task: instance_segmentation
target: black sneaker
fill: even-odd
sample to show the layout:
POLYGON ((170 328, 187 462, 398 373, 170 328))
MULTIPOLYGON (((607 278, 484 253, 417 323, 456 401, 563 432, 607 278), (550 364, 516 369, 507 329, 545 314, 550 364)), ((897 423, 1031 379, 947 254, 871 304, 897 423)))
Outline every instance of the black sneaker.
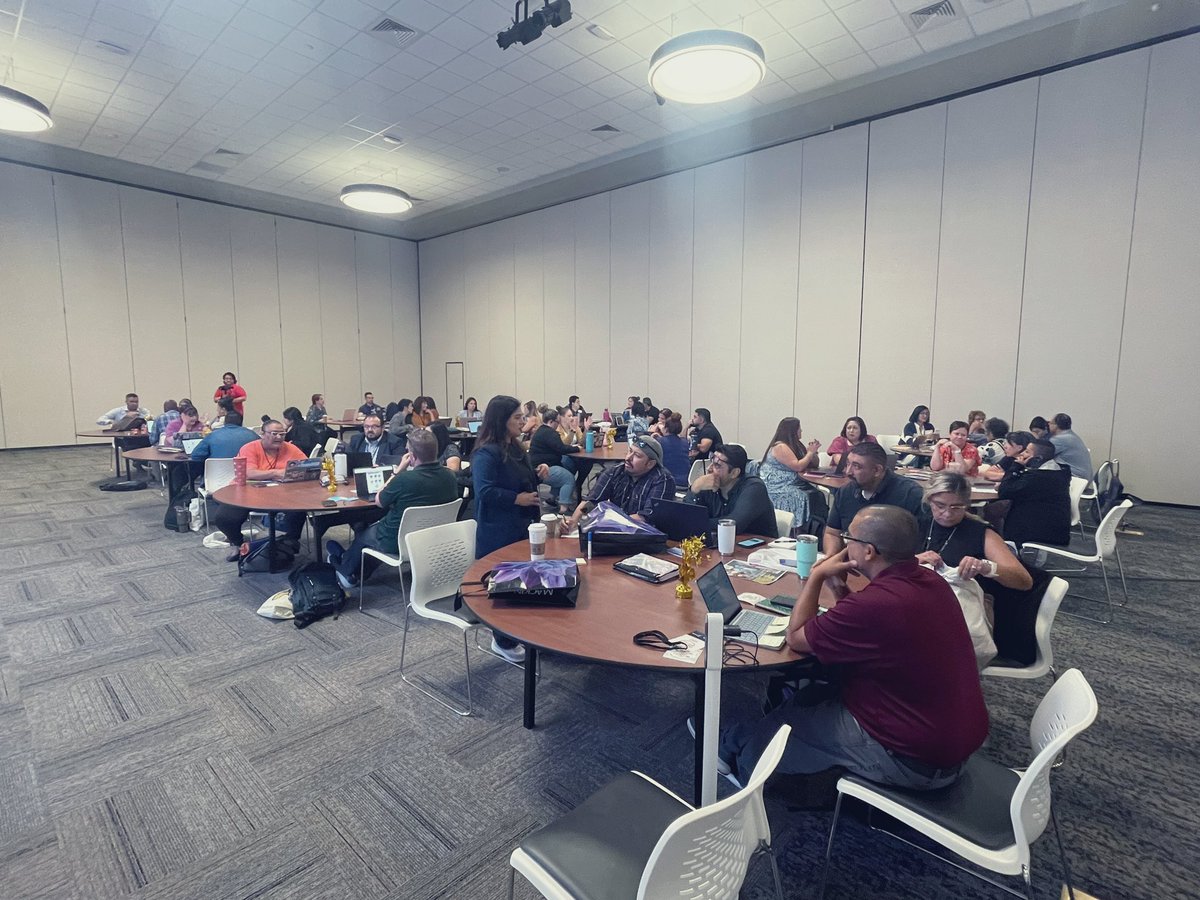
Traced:
POLYGON ((325 562, 336 567, 340 565, 344 554, 344 549, 337 541, 329 540, 325 544, 326 553, 325 562))

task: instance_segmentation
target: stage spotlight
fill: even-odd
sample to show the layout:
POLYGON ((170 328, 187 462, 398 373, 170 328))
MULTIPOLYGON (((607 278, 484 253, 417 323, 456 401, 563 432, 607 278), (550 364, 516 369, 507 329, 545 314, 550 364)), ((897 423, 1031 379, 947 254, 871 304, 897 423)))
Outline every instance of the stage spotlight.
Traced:
POLYGON ((497 43, 500 49, 506 49, 514 43, 528 44, 539 38, 547 27, 556 28, 569 21, 572 16, 570 0, 544 0, 544 6, 530 14, 528 7, 528 0, 520 0, 515 4, 513 24, 510 28, 497 34, 497 43))

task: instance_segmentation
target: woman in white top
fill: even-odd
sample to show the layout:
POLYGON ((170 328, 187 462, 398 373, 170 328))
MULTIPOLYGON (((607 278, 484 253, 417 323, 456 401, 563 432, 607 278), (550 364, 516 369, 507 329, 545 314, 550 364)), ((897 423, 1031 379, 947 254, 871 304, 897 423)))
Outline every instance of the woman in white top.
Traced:
POLYGON ((457 417, 457 424, 460 428, 464 428, 468 427, 468 423, 474 421, 482 421, 483 416, 482 411, 479 410, 476 398, 472 397, 468 397, 465 404, 465 408, 461 410, 457 417))

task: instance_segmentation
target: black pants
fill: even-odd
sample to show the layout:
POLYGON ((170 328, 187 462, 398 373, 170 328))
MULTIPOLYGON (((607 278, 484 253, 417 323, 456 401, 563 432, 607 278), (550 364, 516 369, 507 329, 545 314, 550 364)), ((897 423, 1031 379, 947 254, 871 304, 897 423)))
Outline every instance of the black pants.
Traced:
MULTIPOLYGON (((227 542, 236 548, 243 543, 242 528, 249 516, 248 510, 219 503, 213 500, 214 509, 211 520, 214 526, 223 533, 227 542)), ((284 537, 299 541, 305 522, 305 514, 301 512, 284 513, 284 537)))

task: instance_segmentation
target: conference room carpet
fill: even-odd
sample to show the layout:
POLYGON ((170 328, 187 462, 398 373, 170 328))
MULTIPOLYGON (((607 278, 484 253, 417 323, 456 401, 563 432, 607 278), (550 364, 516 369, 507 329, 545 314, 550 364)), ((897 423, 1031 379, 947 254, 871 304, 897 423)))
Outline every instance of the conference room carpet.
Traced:
MULTIPOLYGON (((505 896, 508 853, 525 835, 571 808, 621 770, 636 767, 689 796, 693 748, 683 723, 692 702, 688 680, 545 658, 535 731, 521 728, 521 672, 473 649, 477 716, 459 719, 398 680, 401 607, 394 579, 379 573, 367 596, 372 618, 353 609, 303 630, 253 614, 262 600, 285 583, 283 575, 239 578, 220 552, 161 526, 165 502, 156 490, 114 495, 95 490, 112 458, 107 447, 0 452, 0 896, 25 900, 245 898, 492 898, 505 896)), ((1200 511, 1145 506, 1130 515, 1145 537, 1121 537, 1132 597, 1108 627, 1060 616, 1054 631, 1058 666, 1082 668, 1099 697, 1100 717, 1054 774, 1055 800, 1079 886, 1100 899, 1196 896, 1199 881, 1200 685, 1194 600, 1200 580, 1200 511)), ((860 817, 844 818, 830 875, 829 897, 950 898, 1002 896, 998 892, 867 829, 860 817)), ((811 897, 818 879, 831 813, 794 811, 771 799, 769 810, 788 898, 811 897)), ((988 753, 1015 766, 1028 760, 1028 720, 1049 679, 1032 684, 989 678, 984 684, 993 721, 988 753)), ((409 636, 410 661, 430 682, 462 690, 462 657, 456 634, 419 622, 409 636)), ((725 720, 754 717, 763 678, 745 673, 726 679, 725 720)), ((1033 848, 1037 897, 1058 897, 1062 875, 1051 837, 1033 848)), ((754 863, 744 896, 772 897, 768 866, 754 863)), ((1075 585, 1095 596, 1099 580, 1077 579, 1075 585)), ((518 896, 534 896, 519 880, 518 896)))

